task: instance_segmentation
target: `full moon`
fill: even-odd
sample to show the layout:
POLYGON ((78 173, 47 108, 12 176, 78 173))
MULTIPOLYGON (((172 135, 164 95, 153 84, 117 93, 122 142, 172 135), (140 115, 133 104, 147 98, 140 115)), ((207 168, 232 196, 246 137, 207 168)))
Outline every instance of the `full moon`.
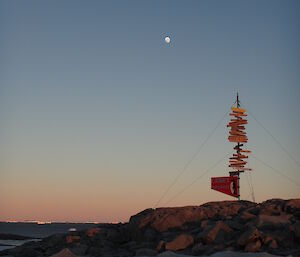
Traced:
POLYGON ((167 36, 165 37, 165 41, 168 45, 169 44, 171 40, 169 36, 167 36))

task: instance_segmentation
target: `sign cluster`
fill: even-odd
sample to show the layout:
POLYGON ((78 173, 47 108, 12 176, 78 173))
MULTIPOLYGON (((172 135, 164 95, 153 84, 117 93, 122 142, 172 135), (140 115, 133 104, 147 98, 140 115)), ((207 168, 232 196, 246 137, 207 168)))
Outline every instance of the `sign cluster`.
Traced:
POLYGON ((232 111, 229 115, 232 117, 227 125, 230 129, 228 138, 229 142, 237 143, 234 147, 235 152, 229 160, 229 167, 233 170, 228 172, 230 176, 226 177, 215 177, 211 178, 211 189, 215 190, 231 196, 239 198, 240 197, 239 174, 247 170, 251 171, 251 169, 246 167, 248 156, 247 154, 252 151, 242 149, 242 147, 248 140, 245 129, 245 125, 248 124, 246 111, 244 108, 240 108, 240 104, 239 99, 237 94, 236 107, 231 108, 232 111))

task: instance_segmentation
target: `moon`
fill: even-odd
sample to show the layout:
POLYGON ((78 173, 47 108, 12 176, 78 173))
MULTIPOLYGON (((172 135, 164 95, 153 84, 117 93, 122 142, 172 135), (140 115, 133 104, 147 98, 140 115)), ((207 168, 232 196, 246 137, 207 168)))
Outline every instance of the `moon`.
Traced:
POLYGON ((171 40, 169 36, 166 36, 164 40, 166 41, 164 42, 168 44, 172 41, 171 40))

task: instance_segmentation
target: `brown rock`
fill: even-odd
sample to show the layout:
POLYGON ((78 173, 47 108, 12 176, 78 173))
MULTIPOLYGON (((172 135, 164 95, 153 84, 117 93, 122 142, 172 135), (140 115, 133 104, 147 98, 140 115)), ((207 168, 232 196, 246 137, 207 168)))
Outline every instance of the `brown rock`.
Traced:
POLYGON ((267 235, 264 239, 263 241, 264 245, 268 245, 273 239, 270 235, 267 235))
POLYGON ((259 227, 263 227, 272 226, 273 228, 276 227, 285 226, 289 224, 290 224, 290 217, 291 219, 292 215, 283 214, 283 215, 276 216, 264 215, 262 214, 258 216, 257 225, 259 227))
POLYGON ((269 243, 269 247, 273 249, 277 249, 278 247, 277 241, 274 239, 272 239, 270 245, 269 243))
POLYGON ((258 229, 253 227, 244 232, 238 240, 238 245, 242 246, 247 245, 251 242, 254 242, 261 238, 261 234, 258 230, 258 229))
POLYGON ((164 251, 165 249, 165 241, 161 240, 161 242, 160 240, 156 248, 158 252, 164 251))
POLYGON ((235 201, 224 201, 222 202, 215 202, 207 203, 201 206, 188 206, 184 207, 164 208, 158 208, 154 210, 147 210, 136 215, 130 218, 130 224, 134 224, 136 226, 140 229, 149 226, 159 232, 164 232, 171 228, 183 228, 185 224, 189 224, 221 216, 227 219, 228 218, 233 217, 238 214, 241 208, 245 208, 249 207, 256 206, 256 204, 250 202, 242 201, 241 202, 235 201))
POLYGON ((233 231, 228 225, 221 221, 219 221, 213 226, 209 227, 202 232, 198 235, 199 239, 206 242, 207 243, 212 243, 216 238, 220 230, 222 230, 227 233, 231 233, 233 231))
POLYGON ((272 199, 264 202, 260 205, 260 214, 267 215, 281 215, 279 214, 283 211, 283 207, 285 203, 285 201, 280 199, 272 199))
POLYGON ((288 200, 286 204, 284 209, 285 209, 286 212, 291 213, 295 212, 300 210, 300 199, 290 199, 292 200, 288 200))
POLYGON ((199 244, 195 244, 192 249, 192 253, 195 255, 198 255, 204 252, 204 247, 202 243, 197 243, 199 244))
POLYGON ((244 221, 246 221, 256 218, 256 215, 250 213, 246 211, 244 211, 241 216, 241 219, 244 221))
POLYGON ((86 231, 86 235, 89 237, 93 237, 94 236, 100 232, 100 228, 91 228, 86 231))
POLYGON ((52 257, 81 257, 74 254, 67 248, 66 248, 57 253, 51 256, 52 257))
POLYGON ((296 222, 295 224, 290 225, 289 230, 293 232, 294 233, 296 238, 300 238, 300 222, 296 222))
POLYGON ((182 234, 178 236, 172 241, 167 243, 166 244, 166 250, 176 251, 185 249, 194 244, 194 238, 190 235, 186 234, 182 234))
POLYGON ((210 221, 208 220, 204 220, 202 221, 201 222, 201 228, 204 229, 209 225, 210 221))
POLYGON ((66 235, 66 240, 67 244, 71 244, 71 243, 80 241, 80 236, 76 235, 68 235, 67 237, 66 235))
POLYGON ((261 243, 260 240, 256 240, 258 241, 250 242, 246 245, 245 250, 247 252, 257 252, 259 251, 261 247, 261 243))

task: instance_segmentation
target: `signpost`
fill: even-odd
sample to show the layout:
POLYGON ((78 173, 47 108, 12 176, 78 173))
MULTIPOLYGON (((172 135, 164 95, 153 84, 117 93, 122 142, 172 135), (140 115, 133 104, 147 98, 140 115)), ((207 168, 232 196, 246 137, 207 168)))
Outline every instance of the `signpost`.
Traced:
POLYGON ((248 155, 251 151, 243 149, 242 148, 248 140, 245 129, 245 125, 248 124, 246 110, 240 107, 240 103, 238 94, 237 93, 236 107, 232 106, 230 115, 231 117, 230 121, 227 126, 230 129, 228 138, 229 142, 233 142, 237 144, 234 147, 235 152, 229 160, 229 167, 232 169, 229 172, 230 177, 215 177, 211 178, 211 189, 215 190, 220 192, 237 198, 240 200, 240 188, 239 184, 240 174, 246 171, 251 171, 251 168, 245 167, 247 163, 248 155))

